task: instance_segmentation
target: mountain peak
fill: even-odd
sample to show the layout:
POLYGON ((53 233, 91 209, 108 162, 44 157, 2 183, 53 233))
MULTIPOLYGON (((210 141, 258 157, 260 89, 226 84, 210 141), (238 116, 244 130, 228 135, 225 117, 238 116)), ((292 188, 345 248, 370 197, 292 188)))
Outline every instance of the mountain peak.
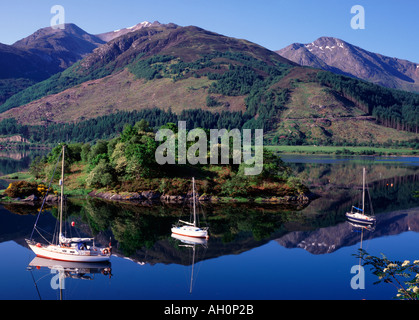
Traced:
POLYGON ((344 41, 337 38, 329 37, 321 37, 316 40, 315 41, 308 44, 304 44, 304 46, 309 52, 316 51, 320 51, 319 54, 323 51, 329 51, 329 53, 333 51, 335 52, 335 53, 341 49, 348 48, 348 44, 344 41))
POLYGON ((39 44, 42 39, 53 38, 57 39, 62 38, 69 36, 84 39, 90 42, 94 42, 97 44, 102 44, 103 41, 88 33, 76 25, 72 23, 65 23, 63 29, 58 28, 46 27, 42 28, 38 30, 32 34, 14 43, 12 46, 20 48, 27 48, 31 47, 35 48, 39 46, 39 44))
POLYGON ((93 51, 97 47, 105 43, 104 41, 95 36, 88 33, 73 23, 66 23, 63 29, 48 27, 43 28, 38 30, 32 34, 14 43, 12 47, 28 51, 35 54, 45 61, 50 65, 52 72, 58 72, 63 70, 93 51))
POLYGON ((107 42, 122 35, 127 34, 127 33, 139 30, 143 28, 160 26, 163 24, 159 23, 161 22, 155 21, 152 23, 148 21, 144 21, 142 22, 137 24, 130 27, 125 28, 112 31, 96 35, 99 38, 103 41, 107 42))
POLYGON ((389 57, 368 51, 337 38, 324 36, 308 44, 295 43, 275 52, 280 55, 303 66, 308 66, 350 76, 372 82, 385 87, 411 91, 419 91, 419 76, 417 73, 417 64, 404 60, 389 57))

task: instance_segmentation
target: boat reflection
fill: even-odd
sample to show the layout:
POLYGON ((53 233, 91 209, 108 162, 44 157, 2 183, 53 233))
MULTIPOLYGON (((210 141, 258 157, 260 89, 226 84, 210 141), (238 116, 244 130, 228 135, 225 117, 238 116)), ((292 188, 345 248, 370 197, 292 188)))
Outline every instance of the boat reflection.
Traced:
POLYGON ((376 224, 375 223, 373 224, 365 223, 365 224, 358 222, 359 223, 355 223, 349 220, 347 220, 348 224, 352 226, 352 231, 357 232, 361 232, 361 236, 362 235, 364 230, 367 230, 372 232, 375 231, 376 224))
MULTIPOLYGON (((358 266, 353 266, 350 273, 357 273, 357 276, 351 280, 351 285, 352 289, 365 289, 365 278, 364 269, 363 269, 361 256, 359 256, 358 266), (356 282, 352 280, 357 279, 356 282)), ((358 253, 363 250, 363 246, 364 232, 374 232, 376 224, 374 220, 374 224, 365 223, 359 222, 355 223, 349 220, 347 221, 352 227, 352 232, 360 232, 360 246, 358 250, 358 253)), ((358 256, 355 253, 354 256, 358 256)))
POLYGON ((206 238, 195 238, 187 236, 183 236, 178 234, 172 233, 171 236, 173 238, 179 240, 183 243, 191 245, 201 245, 205 247, 207 247, 208 243, 208 239, 206 238))
POLYGON ((208 247, 208 242, 207 238, 194 238, 186 236, 179 235, 172 232, 171 237, 180 241, 182 243, 177 245, 180 247, 192 248, 192 252, 191 273, 190 284, 189 289, 189 293, 192 294, 192 292, 194 284, 194 274, 195 260, 197 248, 201 247, 204 248, 203 255, 204 255, 206 250, 208 247))
POLYGON ((36 281, 32 274, 32 270, 36 270, 49 269, 52 276, 57 278, 51 280, 50 284, 52 289, 59 289, 60 293, 60 300, 62 300, 63 296, 62 290, 65 289, 65 279, 94 280, 95 274, 100 274, 110 278, 113 276, 110 262, 102 262, 90 263, 63 261, 52 260, 40 257, 35 257, 29 264, 27 270, 31 271, 32 277, 40 299, 41 297, 38 289, 37 282, 44 278, 44 276, 36 281), (55 280, 58 280, 58 284, 55 280))
POLYGON ((352 221, 348 221, 350 220, 346 221, 352 226, 352 231, 354 232, 358 232, 361 234, 360 239, 360 249, 358 250, 362 250, 363 241, 364 235, 364 231, 374 232, 375 231, 376 223, 372 224, 359 222, 355 223, 352 221))

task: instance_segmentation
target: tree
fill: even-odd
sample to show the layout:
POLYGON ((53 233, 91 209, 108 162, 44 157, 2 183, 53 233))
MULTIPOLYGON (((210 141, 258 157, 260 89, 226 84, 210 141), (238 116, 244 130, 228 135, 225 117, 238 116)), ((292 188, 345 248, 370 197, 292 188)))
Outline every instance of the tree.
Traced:
POLYGON ((261 174, 262 178, 281 179, 287 179, 291 172, 291 168, 285 164, 285 163, 280 157, 276 155, 272 152, 264 148, 263 153, 263 169, 261 174))
POLYGON ((84 143, 81 147, 81 152, 80 157, 83 162, 87 162, 88 161, 88 157, 91 149, 91 145, 88 143, 84 143))
POLYGON ((108 147, 108 141, 102 140, 98 140, 95 145, 92 146, 88 156, 88 162, 93 166, 97 165, 101 159, 107 159, 108 157, 108 150, 107 145, 108 147))
POLYGON ((157 168, 157 164, 155 160, 155 152, 157 148, 157 144, 154 139, 145 135, 141 137, 140 143, 130 143, 126 145, 125 150, 125 155, 127 159, 127 164, 126 169, 127 173, 133 177, 149 177, 153 173, 158 174, 157 168))
POLYGON ((114 171, 112 167, 105 159, 101 159, 97 165, 95 166, 86 179, 86 182, 87 186, 97 188, 106 187, 110 187, 115 180, 114 175, 114 171))
POLYGON ((44 168, 46 163, 46 159, 43 157, 37 156, 31 163, 29 167, 29 171, 31 175, 35 177, 35 179, 38 179, 42 177, 44 172, 44 168))

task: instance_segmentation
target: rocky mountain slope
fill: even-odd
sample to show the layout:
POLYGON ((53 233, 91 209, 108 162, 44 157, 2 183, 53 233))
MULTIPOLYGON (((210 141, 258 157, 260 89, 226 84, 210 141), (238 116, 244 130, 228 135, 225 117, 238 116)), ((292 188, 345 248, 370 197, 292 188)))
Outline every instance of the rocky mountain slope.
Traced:
POLYGON ((64 29, 43 28, 11 45, 0 44, 0 105, 11 96, 20 91, 38 82, 46 79, 55 74, 64 70, 90 53, 96 48, 106 42, 99 38, 86 32, 73 24, 66 24, 64 29))
POLYGON ((294 43, 276 52, 282 56, 304 66, 308 66, 333 72, 339 74, 348 75, 390 88, 419 92, 419 63, 415 63, 405 60, 389 57, 368 51, 339 39, 331 37, 322 37, 309 44, 294 43))
POLYGON ((42 28, 31 35, 16 42, 12 46, 35 54, 42 59, 48 62, 51 67, 51 71, 55 73, 62 71, 92 52, 96 48, 106 42, 99 38, 86 32, 74 24, 69 23, 64 25, 64 29, 53 29, 52 27, 42 28))
POLYGON ((386 142, 390 137, 395 140, 404 141, 418 137, 414 133, 414 113, 418 112, 419 100, 417 95, 394 91, 350 78, 341 77, 318 69, 303 67, 255 43, 222 35, 193 26, 183 27, 173 24, 164 25, 156 23, 152 25, 139 24, 137 30, 126 32, 102 45, 67 69, 14 95, 0 107, 0 120, 13 118, 23 125, 47 125, 57 123, 76 123, 122 111, 135 111, 156 108, 180 114, 184 110, 199 109, 209 113, 233 112, 240 111, 246 115, 245 128, 264 128, 267 139, 277 142, 298 143, 306 142, 315 144, 348 142, 386 142), (388 129, 372 114, 378 106, 382 107, 380 114, 384 119, 388 110, 398 115, 388 129))

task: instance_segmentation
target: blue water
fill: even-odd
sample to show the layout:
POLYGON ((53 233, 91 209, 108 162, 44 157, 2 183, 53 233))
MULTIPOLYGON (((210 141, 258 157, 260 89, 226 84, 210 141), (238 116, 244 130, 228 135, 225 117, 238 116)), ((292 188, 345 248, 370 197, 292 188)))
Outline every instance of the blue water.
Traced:
MULTIPOLYGON (((112 256, 111 260, 112 276, 97 273, 92 275, 92 280, 64 278, 64 290, 54 288, 57 278, 57 272, 44 267, 38 268, 27 268, 34 257, 34 253, 24 246, 21 235, 14 240, 3 240, 3 234, 18 233, 19 229, 31 224, 36 216, 20 216, 1 209, 0 216, 5 221, 0 230, 0 255, 2 259, 0 265, 0 300, 16 299, 21 300, 54 300, 58 299, 105 300, 117 299, 132 300, 299 300, 392 300, 397 293, 393 286, 386 284, 372 284, 378 279, 369 271, 369 267, 365 267, 365 289, 352 289, 351 280, 354 276, 350 269, 358 264, 358 259, 354 256, 360 247, 361 233, 351 233, 345 237, 354 236, 355 240, 341 245, 327 253, 312 253, 293 244, 288 248, 279 243, 282 235, 259 243, 240 253, 237 249, 223 252, 210 258, 201 250, 194 266, 192 293, 190 286, 192 265, 182 265, 163 259, 151 263, 121 256, 112 256)), ((388 229, 388 233, 380 234, 380 230, 374 231, 375 237, 363 237, 362 247, 370 254, 380 256, 382 252, 391 260, 419 260, 419 227, 419 206, 407 208, 400 208, 404 212, 395 216, 394 225, 381 225, 388 229), (403 223, 408 224, 408 228, 394 229, 403 223)), ((344 221, 318 230, 311 229, 306 232, 323 231, 339 244, 341 225, 348 223, 344 221)), ((209 239, 208 248, 214 243, 215 239, 209 239)), ((328 163, 336 163, 329 159, 323 159, 328 163)), ((319 245, 314 239, 312 246, 319 245)))
MULTIPOLYGON (((296 299, 337 300, 348 299, 392 299, 395 294, 393 287, 385 284, 373 284, 377 279, 366 270, 365 289, 351 289, 351 267, 358 264, 357 258, 353 256, 357 251, 359 244, 342 248, 333 253, 321 255, 313 255, 302 249, 287 249, 281 246, 274 240, 262 246, 237 255, 228 255, 199 262, 194 265, 194 285, 190 294, 191 266, 184 266, 173 264, 142 265, 124 258, 111 257, 112 278, 101 274, 95 274, 93 280, 65 279, 63 299, 83 299, 95 300, 110 299, 169 300, 208 299, 212 300, 247 299, 257 300, 296 299)), ((10 241, 0 244, 0 255, 8 259, 0 265, 0 299, 59 299, 59 290, 52 288, 51 282, 56 274, 45 268, 27 270, 28 264, 34 256, 29 250, 10 241)), ((419 232, 406 232, 399 235, 364 241, 364 246, 370 254, 380 255, 385 249, 386 256, 394 260, 414 260, 419 258, 418 250, 419 232)))

